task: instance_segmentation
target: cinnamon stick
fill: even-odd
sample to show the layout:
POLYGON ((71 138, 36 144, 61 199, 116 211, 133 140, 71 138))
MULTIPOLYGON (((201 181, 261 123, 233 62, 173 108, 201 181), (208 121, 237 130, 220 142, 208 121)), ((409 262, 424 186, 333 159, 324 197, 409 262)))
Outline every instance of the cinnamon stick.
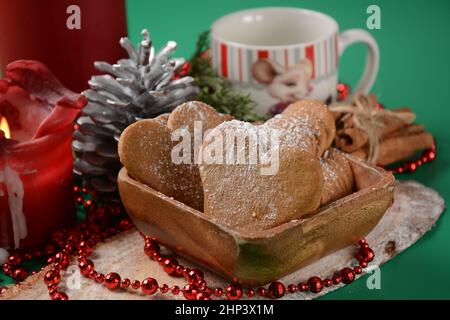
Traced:
POLYGON ((421 133, 425 132, 425 129, 423 125, 415 124, 410 124, 412 125, 408 125, 385 136, 384 138, 390 138, 402 136, 412 135, 421 133))
MULTIPOLYGON (((433 136, 429 133, 424 132, 416 134, 397 136, 392 137, 381 141, 379 147, 380 149, 377 164, 383 166, 411 157, 417 151, 430 148, 434 143, 433 136)), ((352 154, 363 159, 367 159, 368 153, 367 147, 365 147, 352 152, 352 154)))
MULTIPOLYGON (((338 148, 349 153, 354 152, 364 146, 368 143, 368 135, 361 129, 356 127, 353 121, 353 117, 348 117, 344 116, 339 119, 337 125, 338 129, 336 133, 335 143, 338 148)), ((400 119, 387 114, 381 117, 381 121, 382 125, 379 126, 378 135, 381 139, 398 130, 408 125, 400 119)), ((415 116, 409 108, 399 108, 390 110, 395 113, 409 113, 411 117, 415 116)))
POLYGON ((348 127, 350 128, 339 129, 336 133, 335 143, 337 147, 343 151, 348 153, 353 152, 365 146, 368 142, 368 135, 362 130, 355 127, 348 127))

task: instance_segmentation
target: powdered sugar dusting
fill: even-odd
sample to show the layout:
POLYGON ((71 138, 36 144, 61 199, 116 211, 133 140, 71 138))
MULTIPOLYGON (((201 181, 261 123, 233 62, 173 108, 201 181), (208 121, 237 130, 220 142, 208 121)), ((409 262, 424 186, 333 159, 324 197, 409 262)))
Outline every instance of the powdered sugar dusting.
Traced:
MULTIPOLYGON (((267 142, 257 146, 262 147, 262 151, 272 154, 277 153, 279 157, 280 171, 275 174, 265 176, 260 174, 261 158, 257 162, 235 163, 204 163, 200 166, 200 170, 205 194, 205 211, 217 222, 233 228, 245 230, 254 229, 259 230, 269 228, 298 217, 312 210, 299 203, 305 202, 305 194, 303 190, 311 188, 317 190, 315 186, 304 183, 300 170, 307 170, 307 176, 319 171, 318 159, 315 159, 315 150, 317 131, 308 127, 310 124, 308 118, 287 120, 278 117, 261 125, 254 125, 250 123, 235 120, 223 123, 216 127, 206 138, 202 149, 207 150, 214 137, 221 135, 227 137, 247 138, 247 143, 242 144, 236 143, 236 139, 224 139, 223 144, 226 154, 243 151, 250 156, 252 142, 267 142), (288 150, 300 149, 310 152, 310 159, 306 157, 299 159, 288 150), (269 136, 277 131, 278 139, 276 145, 263 140, 269 136), (311 167, 314 160, 318 163, 316 167, 311 167)), ((319 185, 319 172, 313 182, 319 185)))
POLYGON ((309 115, 300 118, 294 117, 283 117, 282 115, 278 115, 268 121, 264 124, 271 128, 275 128, 279 129, 281 133, 280 140, 281 144, 297 147, 306 150, 316 152, 318 140, 320 136, 320 130, 311 119, 309 115))

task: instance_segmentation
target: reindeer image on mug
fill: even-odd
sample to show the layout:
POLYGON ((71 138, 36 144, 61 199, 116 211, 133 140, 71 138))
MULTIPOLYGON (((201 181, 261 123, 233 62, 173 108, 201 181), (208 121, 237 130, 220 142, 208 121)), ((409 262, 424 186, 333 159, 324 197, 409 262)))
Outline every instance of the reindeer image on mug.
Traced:
POLYGON ((349 45, 360 42, 367 46, 368 53, 364 71, 359 84, 355 86, 355 92, 369 93, 377 74, 379 61, 379 51, 377 43, 370 33, 362 29, 351 29, 340 33, 338 24, 332 17, 320 12, 304 9, 284 7, 268 7, 239 11, 220 18, 211 26, 211 45, 212 65, 217 74, 230 80, 235 88, 250 95, 257 104, 257 112, 262 115, 270 114, 275 107, 279 110, 291 103, 306 98, 317 99, 327 103, 333 102, 336 97, 336 86, 338 82, 338 72, 339 58, 349 45))

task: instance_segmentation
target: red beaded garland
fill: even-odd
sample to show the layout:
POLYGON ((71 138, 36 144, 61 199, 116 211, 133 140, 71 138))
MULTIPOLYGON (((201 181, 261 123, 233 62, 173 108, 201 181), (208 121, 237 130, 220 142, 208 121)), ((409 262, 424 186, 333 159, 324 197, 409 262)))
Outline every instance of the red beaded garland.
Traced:
POLYGON ((333 283, 334 282, 330 279, 325 279, 323 282, 323 283, 325 287, 330 287, 333 283))
POLYGON ((123 279, 121 284, 122 288, 126 289, 130 286, 131 282, 130 279, 126 278, 124 279, 123 279))
POLYGON ((299 284, 298 285, 298 291, 303 292, 309 290, 309 287, 307 283, 301 283, 299 284))
POLYGON ((242 296, 242 289, 240 285, 236 283, 232 283, 225 287, 225 294, 228 300, 239 300, 242 296))
POLYGON ((13 278, 16 282, 20 282, 24 280, 28 277, 28 273, 23 267, 19 267, 12 272, 12 276, 13 278))
POLYGON ((152 295, 156 292, 158 288, 158 284, 156 280, 154 278, 148 277, 141 282, 141 288, 142 292, 148 295, 152 295))
POLYGON ((354 273, 357 274, 361 274, 362 272, 362 268, 359 266, 355 266, 353 269, 354 273))
POLYGON ((159 288, 161 293, 165 294, 166 293, 169 291, 169 286, 166 284, 161 284, 159 288))
POLYGON ((353 270, 349 268, 345 268, 340 271, 340 275, 342 283, 347 284, 349 284, 354 281, 355 277, 355 274, 353 270))
POLYGON ((51 287, 53 288, 48 288, 48 293, 50 297, 51 299, 53 295, 57 292, 57 288, 55 287, 51 287))
POLYGON ((49 270, 44 276, 44 281, 47 286, 51 285, 53 286, 57 286, 60 282, 60 277, 58 273, 54 270, 49 270))
POLYGON ((178 295, 180 291, 180 288, 176 285, 174 285, 171 290, 171 293, 174 295, 178 295))
POLYGON ((223 290, 221 288, 218 288, 214 289, 214 295, 218 297, 221 297, 223 294, 223 290))
MULTIPOLYGON (((105 280, 105 275, 101 274, 102 273, 97 273, 95 277, 94 276, 94 280, 98 283, 103 283, 105 280)), ((121 286, 121 282, 119 278, 119 283, 117 287, 117 288, 121 286)))
POLYGON ((17 265, 21 265, 23 262, 23 258, 18 254, 13 254, 8 257, 7 262, 11 265, 15 266, 17 265))
POLYGON ((254 296, 255 294, 255 292, 253 288, 247 288, 245 291, 245 292, 247 296, 248 297, 250 298, 254 296))
POLYGON ((140 281, 136 280, 134 280, 133 282, 132 280, 131 287, 136 290, 140 288, 141 284, 140 281))
POLYGON ((188 300, 194 300, 196 297, 198 292, 191 284, 186 284, 182 290, 183 294, 183 296, 188 300))
POLYGON ((291 293, 295 293, 297 290, 297 286, 293 284, 290 284, 288 287, 288 292, 291 293))
POLYGON ((163 260, 163 268, 165 272, 169 275, 174 276, 176 275, 176 268, 178 264, 178 262, 176 259, 172 258, 168 258, 163 260))
POLYGON ((52 300, 69 300, 68 295, 63 292, 56 292, 51 296, 52 300))
POLYGON ((81 274, 85 276, 88 276, 93 269, 94 267, 94 265, 92 261, 88 259, 83 258, 78 264, 80 271, 81 274))
POLYGON ((183 276, 184 271, 184 267, 180 265, 178 265, 178 267, 177 265, 175 269, 176 275, 176 276, 181 277, 183 276))
POLYGON ((121 279, 120 275, 115 272, 111 272, 107 274, 104 279, 104 284, 108 289, 113 290, 117 289, 120 287, 121 283, 121 279))
POLYGON ((78 265, 81 273, 85 276, 104 285, 111 290, 131 288, 135 290, 140 289, 147 294, 155 294, 158 290, 162 293, 170 293, 177 296, 181 291, 185 299, 193 299, 209 300, 211 296, 222 297, 224 293, 227 299, 236 300, 241 298, 244 293, 250 298, 257 294, 262 297, 277 299, 289 293, 310 291, 315 293, 319 292, 325 287, 335 284, 351 282, 374 257, 373 252, 364 240, 359 241, 360 248, 357 254, 359 264, 352 268, 346 268, 330 279, 323 280, 318 277, 312 277, 307 281, 297 285, 291 284, 286 286, 280 282, 273 282, 268 288, 260 287, 256 289, 248 288, 244 291, 238 283, 232 283, 224 288, 209 289, 202 271, 194 268, 190 269, 180 265, 175 258, 162 256, 156 239, 142 235, 145 240, 144 250, 146 255, 158 262, 170 276, 184 276, 188 283, 182 290, 176 285, 171 288, 166 284, 159 285, 155 279, 150 277, 141 281, 124 278, 122 281, 119 274, 112 272, 105 275, 95 270, 93 262, 87 258, 93 251, 93 246, 119 231, 131 229, 132 225, 128 219, 123 219, 114 227, 110 227, 108 219, 121 213, 119 207, 98 207, 94 201, 85 201, 81 204, 86 207, 88 214, 85 222, 81 223, 73 230, 61 230, 52 234, 52 244, 47 245, 43 251, 26 252, 22 254, 14 253, 3 266, 4 273, 12 276, 18 282, 29 274, 20 266, 24 261, 34 257, 47 256, 49 263, 54 263, 53 268, 46 272, 44 280, 48 288, 50 297, 55 300, 68 300, 67 294, 58 290, 57 287, 61 280, 60 271, 67 268, 70 255, 74 254, 78 255, 78 265))
POLYGON ((374 253, 372 249, 367 247, 363 247, 365 248, 361 248, 359 252, 363 260, 363 261, 367 262, 371 262, 372 261, 374 257, 374 253))
POLYGON ((12 267, 7 263, 6 262, 3 266, 3 272, 6 274, 4 275, 11 276, 12 274, 12 267))
POLYGON ((258 295, 261 297, 265 297, 267 294, 267 292, 265 288, 263 287, 259 287, 257 290, 258 295))
POLYGON ((314 293, 319 293, 323 288, 323 284, 322 280, 318 277, 311 277, 308 281, 308 286, 310 291, 314 293))
POLYGON ((200 292, 196 294, 195 300, 211 300, 211 298, 209 294, 204 292, 200 292))
MULTIPOLYGON (((203 272, 197 269, 190 269, 180 266, 176 260, 159 256, 163 267, 170 266, 170 273, 180 274, 181 270, 189 283, 184 287, 182 291, 185 298, 190 300, 199 299, 206 300, 211 299, 210 295, 213 294, 218 297, 222 296, 223 292, 219 287, 213 290, 207 288, 204 278, 203 272)), ((344 278, 347 283, 349 278, 354 278, 356 271, 347 268, 340 271, 340 275, 329 279, 322 280, 317 277, 310 278, 307 283, 301 283, 298 287, 292 284, 288 286, 287 292, 292 293, 299 291, 310 291, 316 293, 320 292, 325 286, 330 286, 334 283, 340 283, 344 278)), ((285 286, 279 282, 273 282, 267 290, 263 287, 258 288, 257 292, 261 296, 266 296, 275 299, 283 297, 286 292, 285 286)), ((156 280, 149 278, 143 281, 141 285, 136 279, 133 283, 135 288, 140 286, 142 290, 148 294, 154 294, 158 288, 156 280)), ((243 292, 239 284, 234 283, 229 285, 225 289, 226 298, 233 300, 241 299, 243 292)), ((358 254, 364 261, 373 259, 373 252, 368 246, 365 241, 359 241, 360 249, 358 254)), ((151 242, 147 238, 145 249, 147 255, 153 256, 152 251, 159 251, 159 246, 151 245, 152 249, 148 249, 151 242)), ((169 288, 165 283, 158 287, 163 294, 169 292, 169 288)), ((248 297, 253 297, 255 292, 252 288, 248 288, 245 292, 248 297)), ((177 295, 180 291, 176 285, 170 292, 177 295)), ((360 266, 353 268, 357 271, 360 266)), ((86 259, 79 262, 86 263, 86 259)))
POLYGON ((204 276, 203 272, 200 270, 194 268, 194 269, 189 270, 185 275, 186 280, 191 284, 197 281, 202 280, 203 280, 204 276))
POLYGON ((286 290, 284 285, 280 282, 272 282, 269 287, 268 290, 268 296, 273 299, 278 299, 283 297, 285 293, 286 290))
POLYGON ((412 172, 416 171, 418 167, 422 166, 424 164, 432 161, 435 160, 436 155, 435 150, 435 146, 434 144, 431 148, 423 151, 421 157, 413 161, 410 161, 389 170, 391 172, 400 174, 408 172, 412 172))
POLYGON ((150 257, 152 257, 154 253, 159 252, 159 246, 153 241, 146 241, 144 249, 145 254, 150 257))

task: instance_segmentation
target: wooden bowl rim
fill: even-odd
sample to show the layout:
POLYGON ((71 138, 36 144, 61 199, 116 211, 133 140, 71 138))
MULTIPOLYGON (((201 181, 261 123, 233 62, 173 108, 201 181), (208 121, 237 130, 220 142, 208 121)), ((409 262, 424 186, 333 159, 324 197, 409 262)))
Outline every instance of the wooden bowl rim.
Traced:
POLYGON ((368 187, 362 189, 320 208, 316 211, 301 219, 293 220, 284 223, 269 229, 252 231, 231 229, 217 221, 211 219, 202 212, 198 211, 171 197, 169 197, 145 184, 140 182, 129 176, 125 166, 120 171, 118 177, 119 185, 122 181, 142 190, 145 193, 150 193, 157 197, 162 199, 178 207, 182 210, 208 222, 214 225, 226 233, 232 236, 236 239, 252 241, 266 238, 270 238, 291 228, 294 228, 299 225, 306 224, 320 218, 325 215, 336 206, 340 206, 366 194, 393 185, 395 180, 392 174, 379 167, 374 166, 356 157, 346 154, 347 158, 352 162, 357 165, 363 166, 366 170, 371 170, 374 174, 379 176, 377 182, 368 187))

